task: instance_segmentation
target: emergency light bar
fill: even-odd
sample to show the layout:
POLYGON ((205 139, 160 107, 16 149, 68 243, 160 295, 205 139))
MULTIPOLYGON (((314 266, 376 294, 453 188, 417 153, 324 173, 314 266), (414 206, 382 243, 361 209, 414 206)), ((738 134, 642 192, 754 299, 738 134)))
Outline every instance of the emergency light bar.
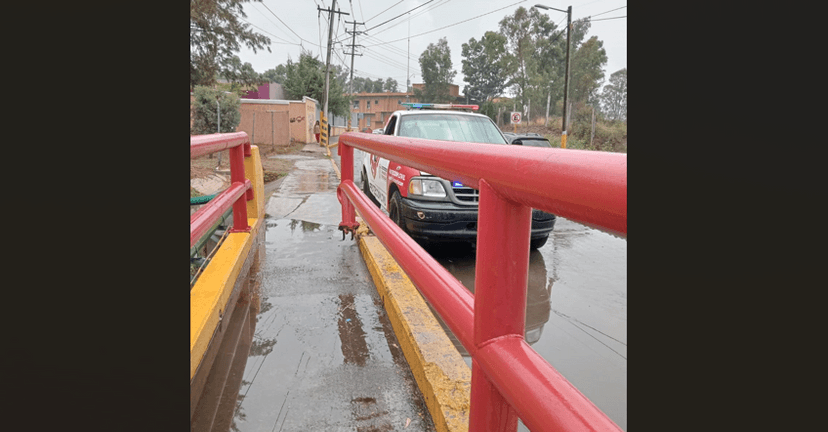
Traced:
POLYGON ((420 103, 401 103, 401 105, 407 106, 409 110, 413 108, 418 109, 463 109, 478 110, 480 106, 476 105, 447 104, 420 103))

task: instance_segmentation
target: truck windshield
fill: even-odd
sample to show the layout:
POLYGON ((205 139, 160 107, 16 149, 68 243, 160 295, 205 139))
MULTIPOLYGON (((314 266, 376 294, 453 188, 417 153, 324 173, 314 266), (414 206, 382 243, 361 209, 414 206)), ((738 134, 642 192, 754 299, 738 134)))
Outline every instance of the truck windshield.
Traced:
POLYGON ((424 113, 422 114, 400 116, 399 136, 449 141, 500 144, 507 144, 495 125, 488 117, 482 117, 459 114, 445 113, 424 113))

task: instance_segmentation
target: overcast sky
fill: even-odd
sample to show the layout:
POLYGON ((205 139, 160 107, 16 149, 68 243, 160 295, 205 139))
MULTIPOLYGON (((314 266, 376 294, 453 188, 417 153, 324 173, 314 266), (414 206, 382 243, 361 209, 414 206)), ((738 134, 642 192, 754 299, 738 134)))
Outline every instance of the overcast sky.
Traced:
MULTIPOLYGON (((462 45, 474 37, 477 41, 488 31, 497 31, 501 20, 521 6, 527 9, 539 4, 562 10, 572 5, 572 20, 593 16, 587 37, 597 36, 603 43, 608 59, 605 69, 605 84, 612 73, 627 66, 627 16, 626 0, 372 0, 336 0, 336 8, 350 15, 340 15, 334 19, 334 45, 330 63, 350 67, 351 56, 343 53, 350 51, 352 36, 345 31, 352 31, 354 26, 344 21, 366 23, 356 26, 357 31, 367 31, 356 36, 357 54, 354 58, 354 75, 373 79, 390 77, 398 81, 400 91, 404 91, 407 73, 413 83, 422 83, 418 59, 428 45, 446 37, 450 49, 453 69, 457 72, 454 83, 459 85, 462 94, 465 86, 462 71, 462 45)), ((325 62, 326 56, 328 29, 327 12, 318 12, 317 8, 329 9, 333 0, 266 0, 243 4, 247 17, 243 19, 254 26, 254 30, 271 38, 271 53, 260 51, 256 53, 244 47, 239 54, 242 62, 249 62, 257 72, 261 73, 291 59, 296 62, 303 47, 325 62)), ((543 10, 561 30, 566 28, 566 13, 553 10, 543 10)))

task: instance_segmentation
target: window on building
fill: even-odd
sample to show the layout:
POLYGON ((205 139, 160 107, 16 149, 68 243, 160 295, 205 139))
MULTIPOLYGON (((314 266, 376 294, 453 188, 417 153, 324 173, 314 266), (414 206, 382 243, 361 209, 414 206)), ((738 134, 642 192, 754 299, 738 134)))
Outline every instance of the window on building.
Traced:
POLYGON ((358 110, 359 108, 359 100, 354 100, 353 103, 353 108, 358 110))
POLYGON ((366 100, 366 110, 370 110, 371 108, 371 104, 370 100, 366 100))
POLYGON ((375 105, 377 105, 379 104, 378 100, 375 100, 374 104, 375 102, 375 105))

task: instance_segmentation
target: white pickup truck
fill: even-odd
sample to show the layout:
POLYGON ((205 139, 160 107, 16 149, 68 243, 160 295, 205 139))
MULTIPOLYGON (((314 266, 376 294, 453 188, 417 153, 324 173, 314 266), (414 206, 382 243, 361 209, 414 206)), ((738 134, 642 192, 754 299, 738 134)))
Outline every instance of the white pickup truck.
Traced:
MULTIPOLYGON (((383 209, 387 211, 391 219, 404 231, 421 244, 457 241, 476 242, 479 191, 451 179, 443 179, 365 152, 362 162, 361 175, 361 189, 383 209)), ((498 145, 509 145, 503 134, 490 118, 484 115, 461 111, 420 109, 395 111, 389 118, 384 129, 384 134, 388 135, 449 141, 483 143, 498 145)), ((556 220, 554 215, 533 208, 530 246, 535 249, 545 244, 556 220)), ((432 108, 453 108, 470 109, 464 105, 406 104, 413 107, 432 108)))

